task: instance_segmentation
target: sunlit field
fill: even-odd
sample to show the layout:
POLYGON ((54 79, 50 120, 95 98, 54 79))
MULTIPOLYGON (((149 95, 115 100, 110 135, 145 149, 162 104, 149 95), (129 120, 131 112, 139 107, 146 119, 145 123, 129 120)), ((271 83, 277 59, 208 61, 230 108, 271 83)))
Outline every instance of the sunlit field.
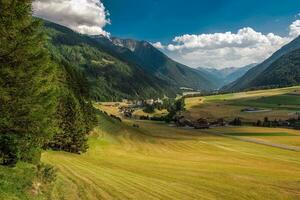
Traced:
POLYGON ((255 122, 258 120, 263 120, 265 116, 272 120, 278 119, 288 119, 295 116, 296 112, 300 112, 300 98, 299 94, 300 88, 299 86, 295 87, 276 89, 255 91, 238 93, 204 97, 186 98, 186 106, 187 110, 184 115, 193 119, 197 119, 202 117, 206 118, 213 119, 223 118, 227 120, 232 120, 233 118, 240 117, 243 121, 248 122, 255 122), (265 109, 267 112, 247 113, 241 111, 246 108, 254 108, 265 109))
POLYGON ((139 109, 133 113, 133 116, 137 117, 144 116, 155 117, 159 117, 164 116, 168 114, 168 111, 165 109, 161 110, 155 109, 153 113, 147 113, 142 110, 143 109, 139 109))
MULTIPOLYGON (((86 154, 80 155, 58 152, 47 152, 43 154, 42 160, 55 166, 58 170, 58 177, 51 195, 51 199, 182 199, 214 199, 227 200, 254 199, 300 199, 300 152, 288 150, 217 135, 215 133, 221 130, 210 130, 214 133, 204 132, 191 129, 178 129, 163 123, 133 121, 127 121, 122 124, 101 115, 100 120, 100 127, 94 130, 89 140, 90 149, 86 154), (138 123, 141 127, 137 130, 131 126, 132 123, 138 123)), ((292 135, 299 135, 299 132, 272 129, 268 129, 269 138, 276 138, 269 141, 277 142, 277 137, 290 137, 288 136, 278 136, 276 132, 285 132, 292 135)), ((253 134, 260 131, 254 128, 238 129, 231 128, 222 132, 253 134)), ((294 145, 290 141, 284 144, 294 145)))

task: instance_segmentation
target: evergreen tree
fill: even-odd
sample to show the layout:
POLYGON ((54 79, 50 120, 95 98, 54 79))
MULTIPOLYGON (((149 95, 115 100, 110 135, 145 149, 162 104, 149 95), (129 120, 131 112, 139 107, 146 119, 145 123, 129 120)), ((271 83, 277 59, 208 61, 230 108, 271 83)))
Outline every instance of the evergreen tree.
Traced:
POLYGON ((84 74, 70 66, 65 62, 54 59, 58 63, 61 69, 59 79, 61 83, 58 101, 58 105, 56 113, 59 129, 51 140, 47 144, 48 147, 54 150, 61 150, 73 153, 84 153, 87 149, 87 135, 96 122, 96 119, 94 109, 90 101, 88 100, 89 96, 89 88, 88 83, 84 74))
POLYGON ((55 67, 50 62, 44 47, 45 42, 40 22, 32 17, 31 0, 0 0, 0 42, 1 46, 0 51, 0 142, 0 163, 6 165, 14 165, 19 159, 30 162, 39 162, 40 148, 43 144, 55 131, 53 116, 55 110, 56 86, 55 67))
POLYGON ((57 115, 59 118, 59 123, 60 131, 57 132, 52 140, 49 145, 52 149, 57 150, 63 150, 68 152, 75 153, 85 152, 87 148, 86 141, 86 135, 88 131, 85 126, 84 119, 78 100, 71 94, 67 94, 59 98, 59 106, 57 111, 57 115))
POLYGON ((174 117, 177 113, 185 110, 185 100, 184 98, 180 98, 180 99, 175 100, 173 104, 170 104, 169 108, 167 109, 169 113, 168 114, 165 118, 165 121, 168 123, 172 121, 174 117))

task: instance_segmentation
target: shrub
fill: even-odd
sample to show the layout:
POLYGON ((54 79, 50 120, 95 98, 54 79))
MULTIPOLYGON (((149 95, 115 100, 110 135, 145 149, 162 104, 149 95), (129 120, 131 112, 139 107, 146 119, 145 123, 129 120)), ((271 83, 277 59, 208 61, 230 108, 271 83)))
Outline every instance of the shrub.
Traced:
POLYGON ((15 166, 19 158, 19 150, 17 142, 16 136, 12 135, 0 135, 0 164, 3 165, 13 167, 15 166))
POLYGON ((40 181, 44 183, 51 183, 55 181, 56 179, 56 169, 52 166, 48 164, 41 163, 37 165, 37 176, 40 181))

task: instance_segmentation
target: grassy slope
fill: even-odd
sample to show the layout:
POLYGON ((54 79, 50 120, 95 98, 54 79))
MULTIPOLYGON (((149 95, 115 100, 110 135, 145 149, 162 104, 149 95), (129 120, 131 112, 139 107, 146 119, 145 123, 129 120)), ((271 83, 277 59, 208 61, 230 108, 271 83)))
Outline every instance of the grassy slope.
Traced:
MULTIPOLYGON (((171 199, 252 199, 300 199, 300 153, 260 144, 254 144, 258 141, 300 147, 300 132, 295 130, 246 127, 213 129, 206 131, 200 131, 189 129, 180 129, 169 127, 164 124, 149 122, 134 122, 140 124, 141 129, 134 129, 129 125, 133 122, 127 121, 123 124, 109 119, 100 115, 100 128, 95 129, 89 140, 90 149, 86 155, 77 155, 60 152, 45 152, 42 157, 43 161, 55 165, 58 169, 58 178, 49 199, 171 199), (237 139, 217 136, 218 132, 237 139), (238 140, 249 139, 255 142, 247 142, 238 140)), ((45 195, 33 197, 32 192, 32 183, 34 179, 35 169, 31 165, 20 163, 17 168, 11 169, 0 167, 0 199, 45 199, 45 195)), ((293 92, 298 88, 286 88, 286 89, 263 91, 206 97, 207 99, 192 98, 187 101, 188 110, 200 103, 219 102, 224 100, 264 96, 267 98, 293 92)), ((107 107, 108 112, 115 112, 115 107, 107 107)))
POLYGON ((23 163, 19 163, 15 168, 9 168, 0 166, 0 200, 27 200, 31 199, 38 200, 47 199, 47 192, 45 192, 45 185, 40 185, 39 190, 34 189, 34 184, 36 186, 41 182, 37 180, 37 177, 36 167, 30 164, 23 163), (38 191, 43 193, 37 194, 38 191))
POLYGON ((230 120, 236 117, 241 117, 245 121, 256 121, 259 119, 263 119, 266 115, 271 119, 287 119, 293 116, 292 114, 300 110, 299 96, 300 86, 284 88, 279 89, 263 90, 230 94, 210 96, 206 97, 202 97, 188 98, 186 101, 187 109, 186 116, 196 119, 201 117, 205 117, 213 119, 220 118, 224 118, 230 120), (265 109, 272 109, 272 112, 260 113, 249 113, 241 112, 241 110, 250 107, 255 107, 265 109))
POLYGON ((141 129, 134 129, 129 126, 119 124, 102 116, 100 120, 101 128, 96 129, 90 138, 90 151, 84 155, 76 155, 58 152, 46 152, 43 156, 43 161, 55 165, 59 170, 59 176, 51 199, 160 199, 238 199, 275 199, 300 199, 300 153, 231 139, 210 135, 193 130, 171 128, 164 124, 149 122, 134 122, 141 125, 141 129))
POLYGON ((290 145, 288 146, 300 147, 300 132, 299 130, 295 130, 279 128, 275 129, 260 127, 241 127, 235 128, 230 127, 226 128, 221 128, 209 130, 211 132, 220 132, 225 135, 233 136, 237 137, 254 139, 259 141, 263 141, 270 142, 275 144, 290 145))

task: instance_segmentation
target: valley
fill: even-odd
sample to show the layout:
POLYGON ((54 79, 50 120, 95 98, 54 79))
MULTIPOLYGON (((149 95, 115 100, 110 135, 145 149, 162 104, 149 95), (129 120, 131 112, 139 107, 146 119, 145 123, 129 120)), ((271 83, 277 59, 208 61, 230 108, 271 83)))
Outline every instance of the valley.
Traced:
POLYGON ((241 1, 164 1, 53 0, 31 0, 17 1, 1 0, 0 6, 0 200, 198 200, 300 200, 300 23, 299 2, 290 0, 285 2, 241 1))
POLYGON ((197 119, 202 117, 210 119, 214 119, 223 118, 228 121, 238 117, 245 123, 254 123, 258 120, 264 120, 264 117, 267 117, 271 120, 286 120, 290 118, 295 117, 300 110, 299 97, 300 86, 296 86, 295 87, 283 88, 279 89, 261 90, 245 92, 224 94, 225 95, 215 95, 204 97, 187 98, 186 101, 187 110, 184 114, 187 118, 197 119), (247 112, 242 110, 253 109, 255 110, 252 112, 247 112))
MULTIPOLYGON (((50 151, 44 152, 42 158, 43 162, 53 165, 58 169, 58 178, 50 195, 52 199, 193 199, 267 199, 271 195, 273 199, 300 199, 300 132, 296 130, 280 128, 260 128, 248 126, 238 127, 222 127, 205 130, 198 130, 187 128, 178 128, 159 122, 124 119, 122 123, 103 114, 99 114, 99 127, 95 128, 89 137, 89 151, 83 155, 75 155, 67 153, 50 151), (138 124, 140 128, 134 128, 132 124, 138 124)), ((261 91, 239 94, 205 97, 204 103, 208 101, 217 102, 223 98, 235 100, 241 98, 258 98, 262 96, 275 96, 291 92, 299 88, 286 88, 278 90, 261 91)), ((187 113, 192 113, 200 106, 199 99, 187 99, 187 113)), ((106 112, 118 115, 117 107, 100 105, 96 106, 106 112)))

